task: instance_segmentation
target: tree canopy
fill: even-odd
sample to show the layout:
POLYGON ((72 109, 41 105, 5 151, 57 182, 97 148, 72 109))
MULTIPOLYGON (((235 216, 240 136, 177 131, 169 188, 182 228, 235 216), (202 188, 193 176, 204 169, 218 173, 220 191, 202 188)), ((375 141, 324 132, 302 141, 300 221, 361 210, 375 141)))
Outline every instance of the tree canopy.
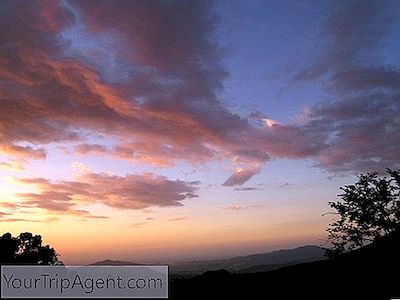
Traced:
POLYGON ((398 229, 400 225, 400 171, 387 169, 388 176, 379 176, 377 172, 358 175, 358 181, 353 185, 346 185, 340 189, 344 192, 338 196, 342 199, 340 201, 328 203, 340 217, 336 220, 328 226, 328 238, 334 248, 327 251, 328 256, 335 255, 347 251, 356 249, 381 237, 398 229))
POLYGON ((3 234, 0 238, 0 264, 23 264, 52 265, 63 264, 58 259, 58 255, 54 249, 48 245, 44 246, 42 244, 42 239, 40 235, 34 235, 28 232, 20 234, 18 237, 14 237, 9 233, 3 234))

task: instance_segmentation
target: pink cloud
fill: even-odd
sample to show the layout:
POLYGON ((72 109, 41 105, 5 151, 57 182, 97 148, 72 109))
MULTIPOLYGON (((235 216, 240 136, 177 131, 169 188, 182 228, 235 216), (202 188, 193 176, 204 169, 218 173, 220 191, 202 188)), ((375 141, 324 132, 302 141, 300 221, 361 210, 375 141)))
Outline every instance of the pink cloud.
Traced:
POLYGON ((241 185, 243 184, 252 178, 252 177, 260 172, 260 166, 258 165, 254 165, 247 169, 239 168, 235 170, 235 173, 230 176, 223 184, 225 186, 230 186, 241 185))
POLYGON ((46 154, 45 150, 41 148, 37 149, 30 146, 20 146, 13 144, 9 144, 7 145, 0 145, 0 153, 2 153, 8 156, 14 157, 17 158, 22 159, 22 160, 27 158, 32 159, 37 159, 42 160, 46 158, 46 154))
POLYGON ((233 206, 229 206, 228 209, 233 210, 237 210, 235 211, 241 210, 244 208, 240 205, 231 205, 233 206))
MULTIPOLYGON (((332 74, 328 84, 332 90, 343 92, 333 103, 322 102, 309 110, 306 121, 301 124, 284 124, 258 113, 247 119, 229 111, 218 99, 227 73, 221 63, 222 52, 215 40, 216 19, 209 2, 139 1, 69 1, 69 6, 55 1, 34 1, 28 2, 9 1, 4 4, 1 14, 3 25, 0 31, 1 46, 0 89, 0 152, 17 159, 46 159, 46 147, 51 143, 72 143, 79 154, 113 155, 123 159, 159 166, 168 166, 176 162, 199 163, 227 158, 243 165, 243 170, 234 172, 225 182, 226 186, 241 185, 259 173, 261 166, 272 157, 292 159, 313 158, 318 166, 332 171, 364 170, 369 168, 398 165, 400 154, 395 145, 399 138, 399 71, 387 66, 361 66, 352 64, 358 52, 377 44, 391 21, 378 19, 374 11, 385 7, 371 3, 359 9, 353 5, 338 5, 324 32, 331 40, 330 48, 315 63, 298 74, 294 81, 312 80, 321 75, 332 74), (92 52, 79 51, 79 42, 75 42, 65 33, 75 26, 80 26, 81 32, 92 39, 107 36, 114 47, 98 49, 99 55, 109 55, 113 60, 93 59, 92 52), (104 135, 117 141, 115 146, 92 144, 87 139, 92 135, 104 135), (348 14, 357 16, 352 23, 346 19, 348 14), (382 92, 383 88, 391 90, 390 94, 382 92)), ((65 199, 48 204, 48 208, 69 209, 71 194, 58 191, 47 196, 65 199)), ((127 201, 127 206, 145 206, 146 201, 127 201)), ((122 206, 122 201, 109 198, 109 205, 122 206)), ((172 202, 173 196, 166 203, 180 203, 179 198, 172 202)), ((32 201, 40 201, 31 194, 32 201)))
POLYGON ((114 175, 86 172, 81 174, 78 181, 64 181, 52 182, 48 180, 40 178, 22 178, 14 179, 21 183, 34 186, 40 191, 33 193, 18 193, 19 206, 27 208, 39 208, 56 213, 64 213, 80 217, 91 218, 104 218, 101 216, 93 216, 88 211, 77 208, 82 204, 101 203, 114 208, 123 209, 140 209, 157 206, 161 207, 168 206, 181 206, 183 201, 187 199, 191 199, 196 197, 197 182, 185 182, 178 180, 172 181, 162 176, 158 176, 151 174, 119 176, 114 175))
POLYGON ((237 205, 232 205, 227 207, 227 209, 236 211, 240 211, 246 209, 252 209, 261 207, 261 205, 257 205, 245 206, 240 205, 236 204, 237 205))

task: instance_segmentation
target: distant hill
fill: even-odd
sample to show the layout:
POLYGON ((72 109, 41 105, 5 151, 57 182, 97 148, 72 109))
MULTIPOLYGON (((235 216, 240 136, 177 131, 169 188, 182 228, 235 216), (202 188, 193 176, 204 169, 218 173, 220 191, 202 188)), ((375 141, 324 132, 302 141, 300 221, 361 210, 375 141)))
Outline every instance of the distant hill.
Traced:
POLYGON ((108 266, 128 265, 141 265, 136 263, 125 261, 112 260, 106 259, 108 260, 105 260, 97 262, 90 264, 91 265, 108 266))
POLYGON ((276 270, 267 272, 239 274, 233 274, 224 269, 216 271, 207 272, 194 278, 172 280, 170 286, 170 299, 194 299, 222 298, 251 299, 255 298, 266 299, 358 299, 390 300, 388 299, 400 298, 400 231, 396 232, 360 249, 342 255, 334 259, 317 261, 308 263, 294 265, 276 270))
POLYGON ((183 275, 188 274, 199 274, 208 271, 223 269, 237 273, 248 272, 273 270, 285 266, 324 259, 324 252, 320 247, 307 245, 298 248, 281 250, 266 253, 235 257, 227 259, 203 261, 185 262, 177 263, 170 265, 170 272, 173 274, 179 274, 183 275))
MULTIPOLYGON (((179 276, 188 277, 198 275, 207 271, 213 271, 221 269, 225 269, 231 272, 238 273, 247 273, 274 270, 286 266, 307 262, 325 259, 324 252, 320 247, 308 245, 296 248, 280 250, 266 253, 235 257, 226 259, 203 261, 183 262, 175 263, 170 265, 170 272, 172 278, 181 277, 179 276)), ((110 260, 109 259, 94 263, 90 265, 100 265, 104 266, 111 265, 139 265, 139 264, 127 261, 110 260)))

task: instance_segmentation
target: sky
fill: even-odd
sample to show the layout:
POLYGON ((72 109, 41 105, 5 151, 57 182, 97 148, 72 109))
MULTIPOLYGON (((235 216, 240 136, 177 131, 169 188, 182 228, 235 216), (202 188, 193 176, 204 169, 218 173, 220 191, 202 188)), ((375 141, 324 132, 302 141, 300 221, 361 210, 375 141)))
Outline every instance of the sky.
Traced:
POLYGON ((217 258, 256 253, 310 244, 323 245, 326 239, 326 226, 332 219, 328 202, 337 200, 340 185, 355 183, 357 173, 400 168, 400 1, 128 1, 0 1, 0 232, 18 233, 27 231, 42 235, 45 243, 53 246, 66 264, 80 264, 109 259, 143 262, 168 262, 217 258))

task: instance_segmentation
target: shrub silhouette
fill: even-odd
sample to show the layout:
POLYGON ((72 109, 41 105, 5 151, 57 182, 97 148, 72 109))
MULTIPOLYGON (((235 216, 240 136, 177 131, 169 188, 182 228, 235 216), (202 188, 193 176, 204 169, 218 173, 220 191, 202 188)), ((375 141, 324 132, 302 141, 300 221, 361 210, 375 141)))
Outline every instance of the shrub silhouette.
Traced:
POLYGON ((58 255, 54 249, 48 245, 44 246, 42 244, 42 239, 40 235, 34 235, 28 232, 20 234, 18 237, 14 237, 9 233, 3 234, 0 238, 0 264, 24 264, 47 265, 54 265, 63 264, 58 259, 58 255))
POLYGON ((347 185, 341 188, 344 194, 340 194, 341 201, 333 202, 329 202, 330 206, 335 209, 340 218, 328 226, 328 239, 333 245, 333 249, 327 249, 327 257, 335 256, 343 252, 356 249, 398 229, 400 224, 400 171, 387 169, 388 177, 379 177, 377 172, 358 175, 359 181, 353 185, 347 185))

